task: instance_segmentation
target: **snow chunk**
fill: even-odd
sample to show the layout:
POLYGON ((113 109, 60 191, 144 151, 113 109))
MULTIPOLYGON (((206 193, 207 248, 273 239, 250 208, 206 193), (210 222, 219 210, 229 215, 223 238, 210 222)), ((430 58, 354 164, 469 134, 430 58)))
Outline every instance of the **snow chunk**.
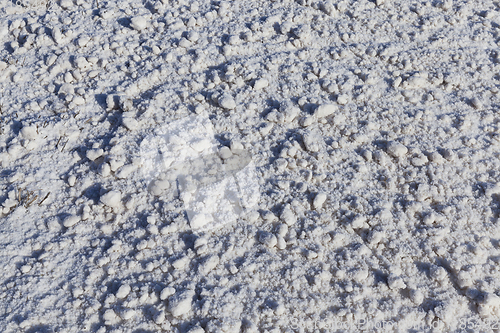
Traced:
POLYGON ((124 285, 121 285, 117 292, 115 296, 119 299, 123 299, 123 298, 127 297, 131 290, 131 289, 130 285, 126 284, 122 284, 124 285))
POLYGON ((278 236, 277 239, 277 245, 276 245, 278 249, 282 250, 286 248, 286 245, 287 247, 286 240, 282 237, 284 236, 278 236))
POLYGON ((103 315, 103 319, 105 320, 105 324, 108 325, 113 325, 119 322, 119 318, 113 309, 107 309, 103 315))
POLYGON ((102 156, 104 152, 102 148, 101 150, 100 148, 98 149, 92 149, 87 151, 86 155, 89 160, 94 161, 98 158, 102 156))
POLYGON ((284 115, 284 118, 285 122, 290 122, 294 120, 300 113, 300 109, 299 108, 288 101, 286 101, 280 105, 279 111, 284 115))
POLYGON ((182 269, 186 267, 189 263, 189 257, 185 256, 183 256, 173 262, 172 265, 175 269, 182 269))
MULTIPOLYGON (((79 56, 81 57, 77 57, 74 61, 75 66, 80 69, 84 69, 90 66, 86 58, 79 56)), ((80 37, 79 41, 83 39, 85 37, 80 37)), ((79 44, 79 46, 82 42, 78 42, 79 44)))
POLYGON ((306 117, 302 117, 299 122, 301 126, 306 127, 307 127, 313 124, 315 120, 314 121, 314 117, 310 116, 304 116, 306 117))
POLYGON ((500 193, 500 183, 495 183, 497 184, 487 184, 484 189, 486 198, 487 197, 491 197, 496 194, 500 193))
POLYGON ((188 31, 187 38, 189 41, 194 43, 194 42, 198 41, 199 37, 199 33, 195 31, 190 31, 189 33, 188 31))
POLYGON ((422 166, 428 163, 428 158, 424 154, 420 154, 417 156, 412 158, 411 161, 412 165, 417 167, 422 166))
POLYGON ((124 127, 131 131, 133 131, 137 129, 139 125, 139 123, 136 119, 128 117, 124 118, 123 117, 122 123, 124 127))
POLYGON ((445 161, 442 155, 437 152, 432 152, 429 156, 429 158, 432 162, 437 163, 439 164, 444 162, 445 161))
POLYGON ((342 94, 337 97, 337 103, 341 105, 344 105, 348 103, 350 99, 349 95, 346 94, 342 94))
POLYGON ((492 293, 486 293, 483 299, 479 305, 478 303, 478 311, 479 313, 483 318, 492 316, 497 318, 500 313, 500 297, 492 293))
POLYGON ((162 179, 164 180, 158 179, 160 180, 156 180, 151 184, 150 191, 153 195, 157 195, 157 196, 161 194, 170 187, 170 181, 167 179, 162 179))
POLYGON ((192 328, 186 333, 205 333, 206 331, 202 327, 196 326, 192 328))
POLYGON ((273 110, 266 116, 266 120, 271 121, 269 122, 281 123, 285 122, 285 116, 281 113, 275 110, 273 110))
POLYGON ((164 300, 171 296, 175 294, 175 289, 172 287, 166 287, 161 291, 160 295, 160 299, 163 300, 164 300))
POLYGON ((413 290, 410 290, 410 298, 415 304, 419 305, 423 302, 424 298, 424 294, 420 291, 415 289, 411 289, 413 290))
MULTIPOLYGON (((91 38, 92 37, 88 36, 84 35, 84 36, 79 37, 76 42, 79 47, 84 47, 90 42, 91 38)), ((81 62, 77 65, 80 69, 80 63, 82 64, 85 63, 81 60, 78 60, 81 62)), ((85 61, 86 63, 86 60, 85 61)))
POLYGON ((392 141, 387 144, 387 152, 392 156, 398 158, 402 157, 407 154, 408 150, 403 144, 396 142, 392 141))
POLYGON ((129 175, 133 173, 137 168, 137 166, 133 164, 130 164, 123 166, 117 170, 116 175, 117 178, 124 179, 129 177, 129 175))
POLYGON ((219 261, 219 257, 216 255, 211 255, 201 264, 200 264, 198 268, 199 271, 202 275, 206 275, 218 265, 219 261))
POLYGON ((61 86, 58 92, 59 95, 73 95, 74 93, 74 88, 72 84, 66 83, 61 86))
POLYGON ((24 265, 20 268, 20 269, 23 274, 29 273, 31 271, 32 267, 28 264, 24 265))
POLYGON ((438 281, 444 281, 446 278, 447 280, 448 275, 447 271, 442 267, 440 266, 434 266, 430 268, 430 276, 438 281))
POLYGON ((227 95, 223 95, 218 99, 218 103, 222 108, 230 110, 230 109, 234 109, 236 107, 236 103, 234 99, 231 96, 227 95))
POLYGON ((392 274, 387 278, 389 288, 393 289, 402 289, 406 288, 406 285, 401 277, 392 274))
POLYGON ((24 139, 28 139, 29 140, 34 139, 38 136, 36 127, 32 126, 23 127, 21 130, 21 135, 24 139))
POLYGON ((160 311, 155 315, 153 319, 155 323, 160 325, 161 324, 165 321, 165 313, 162 309, 162 311, 160 311))
POLYGON ((320 9, 325 13, 331 16, 335 16, 337 14, 337 10, 331 1, 325 1, 320 4, 320 9))
POLYGON ((73 7, 74 4, 72 0, 60 0, 60 6, 64 9, 69 9, 69 8, 73 7))
POLYGON ((425 75, 420 73, 416 73, 407 79, 403 84, 403 88, 408 89, 416 89, 425 88, 429 84, 425 75))
POLYGON ((483 107, 483 103, 476 97, 475 97, 471 99, 470 102, 473 107, 477 109, 481 109, 483 107))
POLYGON ((138 31, 140 31, 148 27, 148 22, 145 17, 139 16, 137 16, 132 18, 130 23, 130 27, 138 31))
POLYGON ((210 148, 212 144, 213 143, 209 140, 205 138, 201 139, 196 139, 191 142, 190 145, 195 151, 200 153, 204 151, 208 151, 210 148))
POLYGON ((312 152, 318 152, 320 149, 320 140, 322 140, 321 136, 315 131, 311 131, 304 133, 302 136, 303 142, 307 151, 312 152))
POLYGON ((259 242, 266 246, 266 247, 271 248, 277 245, 277 239, 275 235, 269 232, 262 232, 259 236, 259 242))
POLYGON ((360 215, 358 215, 354 217, 351 223, 352 228, 355 229, 359 229, 363 227, 365 220, 366 220, 364 216, 360 215))
POLYGON ((70 175, 72 176, 68 177, 68 184, 71 188, 72 187, 75 185, 76 181, 76 176, 74 175, 70 175))
POLYGON ((280 216, 280 219, 288 225, 290 226, 295 224, 297 222, 297 218, 295 214, 290 208, 289 206, 288 206, 284 208, 280 216))
POLYGON ((255 81, 254 86, 253 85, 254 90, 259 90, 264 88, 268 86, 269 84, 268 80, 264 78, 260 78, 255 81))
POLYGON ((316 117, 321 118, 326 117, 334 113, 338 110, 338 107, 336 105, 332 104, 322 104, 316 109, 315 113, 316 117))
POLYGON ((64 227, 68 228, 75 225, 76 224, 80 221, 80 217, 75 215, 71 215, 67 217, 66 217, 63 222, 64 227))
POLYGON ((203 213, 196 213, 198 214, 193 214, 190 218, 190 224, 191 228, 196 229, 200 228, 204 226, 212 221, 212 218, 203 213))
POLYGON ((116 208, 120 207, 122 194, 119 191, 113 190, 101 196, 100 201, 107 206, 114 208, 116 208))
POLYGON ((171 314, 175 317, 179 317, 191 311, 192 307, 192 299, 195 295, 194 291, 188 290, 183 292, 182 292, 169 298, 169 304, 168 309, 171 314))
POLYGON ((109 8, 100 8, 99 12, 99 16, 105 20, 107 20, 113 17, 117 12, 118 11, 114 8, 113 7, 109 8))
POLYGON ((221 158, 225 160, 229 158, 233 155, 230 149, 231 148, 226 147, 222 147, 219 151, 218 153, 221 158))
POLYGON ((315 197, 313 201, 313 208, 316 210, 320 209, 323 205, 325 202, 327 198, 327 195, 324 193, 318 193, 315 197))

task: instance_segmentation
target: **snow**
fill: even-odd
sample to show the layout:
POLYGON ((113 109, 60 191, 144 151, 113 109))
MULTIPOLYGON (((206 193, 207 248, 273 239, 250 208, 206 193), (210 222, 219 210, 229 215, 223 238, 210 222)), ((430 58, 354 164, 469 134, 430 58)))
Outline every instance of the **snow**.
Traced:
POLYGON ((500 315, 499 240, 500 178, 498 152, 500 146, 498 21, 498 4, 492 0, 476 1, 343 0, 339 1, 142 1, 25 0, 1 2, 0 13, 0 331, 5 332, 331 332, 334 323, 378 325, 391 321, 391 331, 456 331, 472 320, 487 328, 500 315), (406 329, 411 323, 421 328, 406 329))
POLYGON ((255 81, 253 88, 256 90, 260 90, 267 87, 269 84, 268 80, 264 78, 260 78, 255 81))
POLYGON ((216 255, 209 255, 200 265, 198 269, 199 272, 203 275, 207 275, 211 271, 218 265, 219 261, 219 257, 216 255))
POLYGON ((119 206, 120 208, 122 195, 119 191, 113 190, 105 194, 100 197, 100 201, 104 204, 108 206, 114 208, 118 208, 119 206))
POLYGON ((168 300, 168 309, 171 314, 175 317, 179 317, 184 315, 190 312, 192 308, 192 299, 194 296, 194 292, 191 290, 184 290, 186 291, 179 292, 172 296, 168 300))
POLYGON ((288 206, 284 208, 280 216, 280 219, 284 221, 286 224, 290 226, 295 224, 297 221, 297 217, 293 211, 291 210, 289 206, 288 206))
POLYGON ((131 289, 130 285, 126 284, 122 285, 121 285, 116 293, 116 297, 119 299, 123 299, 123 298, 127 297, 131 290, 131 289))
POLYGON ((337 106, 333 104, 323 104, 319 106, 318 107, 315 112, 316 117, 321 118, 323 118, 329 116, 333 114, 337 111, 337 106))
POLYGON ((325 202, 327 198, 327 194, 325 193, 317 193, 314 198, 313 203, 313 208, 317 210, 321 208, 325 202))
POLYGON ((230 110, 235 108, 236 107, 236 103, 234 99, 230 96, 226 94, 224 95, 223 95, 219 98, 218 103, 222 108, 230 110))
POLYGON ((170 295, 171 296, 175 294, 175 289, 172 287, 167 287, 163 289, 160 294, 160 299, 163 300, 167 299, 170 295))
POLYGON ((269 232, 262 232, 259 236, 259 242, 270 248, 271 248, 277 245, 277 240, 276 236, 269 232))
POLYGON ((64 227, 68 228, 73 226, 79 222, 80 221, 80 217, 79 216, 71 215, 67 217, 66 217, 63 222, 64 227))
POLYGON ((95 148, 97 149, 91 149, 87 151, 86 155, 89 160, 94 161, 98 158, 102 156, 104 152, 103 149, 99 148, 95 148))
POLYGON ((137 16, 130 19, 130 26, 134 29, 140 31, 144 29, 148 26, 148 22, 146 18, 141 16, 137 16))

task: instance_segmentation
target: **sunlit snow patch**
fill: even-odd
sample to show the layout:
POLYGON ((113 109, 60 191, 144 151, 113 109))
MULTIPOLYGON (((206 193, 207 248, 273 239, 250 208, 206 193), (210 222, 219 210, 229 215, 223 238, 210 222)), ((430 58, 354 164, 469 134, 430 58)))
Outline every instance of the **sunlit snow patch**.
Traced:
POLYGON ((258 202, 260 194, 257 177, 250 153, 245 150, 233 150, 224 154, 218 154, 217 145, 212 124, 206 115, 196 115, 172 122, 156 130, 153 135, 149 135, 141 142, 141 155, 144 173, 149 180, 153 182, 159 179, 175 182, 192 228, 200 231, 218 228, 222 225, 233 222, 247 209, 253 206, 258 202))

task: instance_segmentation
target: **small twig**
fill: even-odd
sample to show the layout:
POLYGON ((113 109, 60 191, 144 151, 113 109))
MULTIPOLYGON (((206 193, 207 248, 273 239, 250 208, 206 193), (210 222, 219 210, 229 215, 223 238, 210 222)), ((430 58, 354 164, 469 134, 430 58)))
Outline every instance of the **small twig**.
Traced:
POLYGON ((27 203, 26 202, 25 208, 28 208, 38 197, 38 195, 35 195, 35 196, 32 200, 27 203))
POLYGON ((64 144, 62 148, 61 152, 63 152, 66 146, 66 145, 69 141, 68 139, 64 144))
POLYGON ((62 136, 61 136, 56 144, 56 148, 58 148, 58 146, 62 138, 62 136))
POLYGON ((21 203, 21 194, 22 190, 18 187, 17 186, 18 194, 18 201, 20 205, 21 203))
POLYGON ((49 196, 51 192, 48 192, 46 196, 38 203, 38 206, 42 206, 41 205, 49 196))

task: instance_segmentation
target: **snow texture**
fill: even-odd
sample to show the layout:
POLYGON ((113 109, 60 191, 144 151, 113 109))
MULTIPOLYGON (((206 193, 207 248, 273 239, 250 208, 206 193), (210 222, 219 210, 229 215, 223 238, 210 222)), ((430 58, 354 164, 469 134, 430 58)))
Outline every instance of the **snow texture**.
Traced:
POLYGON ((333 332, 340 331, 435 332, 495 331, 500 313, 500 95, 500 4, 491 0, 416 1, 404 0, 285 0, 267 1, 123 0, 0 0, 0 332, 194 332, 333 332))

